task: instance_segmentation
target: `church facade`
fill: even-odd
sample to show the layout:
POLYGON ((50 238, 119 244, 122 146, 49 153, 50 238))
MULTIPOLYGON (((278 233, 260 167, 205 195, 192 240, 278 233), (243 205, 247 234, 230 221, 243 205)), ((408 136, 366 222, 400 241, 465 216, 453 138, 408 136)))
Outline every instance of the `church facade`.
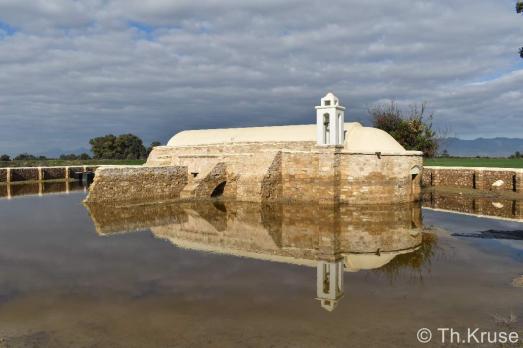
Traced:
POLYGON ((307 125, 184 131, 173 136, 166 146, 156 147, 148 158, 146 166, 180 166, 187 167, 189 183, 181 192, 181 198, 198 198, 222 195, 226 198, 248 201, 314 201, 326 203, 395 203, 418 200, 420 193, 420 174, 422 167, 422 153, 417 151, 407 151, 388 134, 376 128, 364 127, 358 123, 345 123, 345 109, 334 94, 328 93, 316 108, 316 124, 307 125))
MULTIPOLYGON (((226 199, 255 202, 314 202, 330 204, 346 203, 355 204, 383 204, 415 201, 419 199, 422 164, 422 153, 418 151, 407 151, 387 133, 379 129, 363 126, 356 122, 345 122, 345 109, 334 94, 328 93, 316 108, 316 124, 268 127, 260 127, 182 131, 171 138, 167 145, 155 147, 143 168, 133 170, 135 174, 150 178, 139 181, 128 172, 120 178, 120 182, 132 181, 131 185, 138 185, 143 188, 134 188, 132 199, 139 198, 139 190, 144 189, 144 197, 182 200, 203 199, 220 196, 226 199), (166 168, 176 168, 175 174, 164 174, 172 180, 177 175, 176 184, 159 183, 166 168)), ((101 168, 97 172, 88 200, 111 200, 109 196, 92 191, 101 190, 104 182, 122 171, 101 168)), ((117 197, 124 199, 127 193, 122 191, 117 197)), ((106 183, 107 190, 111 191, 114 187, 106 183)))

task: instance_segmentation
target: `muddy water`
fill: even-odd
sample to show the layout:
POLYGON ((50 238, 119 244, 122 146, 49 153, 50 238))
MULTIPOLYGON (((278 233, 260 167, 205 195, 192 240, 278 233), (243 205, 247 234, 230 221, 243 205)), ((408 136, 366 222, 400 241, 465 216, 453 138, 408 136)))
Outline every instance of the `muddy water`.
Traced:
POLYGON ((487 330, 515 330, 521 333, 523 314, 523 288, 513 287, 513 281, 523 274, 522 223, 507 219, 502 220, 423 209, 416 205, 358 207, 337 207, 243 204, 231 202, 119 206, 83 206, 84 192, 71 192, 61 195, 28 196, 0 202, 0 347, 63 347, 284 346, 288 347, 419 346, 415 333, 422 327, 433 329, 478 327, 487 330))

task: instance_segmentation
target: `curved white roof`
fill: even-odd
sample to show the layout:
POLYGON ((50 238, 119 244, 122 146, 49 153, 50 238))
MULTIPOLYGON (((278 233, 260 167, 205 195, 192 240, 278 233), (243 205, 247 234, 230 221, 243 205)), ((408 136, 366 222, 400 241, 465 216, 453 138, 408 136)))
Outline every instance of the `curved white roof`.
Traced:
MULTIPOLYGON (((169 140, 167 146, 188 146, 222 144, 246 143, 259 142, 298 142, 305 141, 316 142, 316 124, 298 125, 265 127, 232 128, 226 129, 191 130, 179 132, 169 140)), ((345 130, 347 133, 345 143, 345 151, 363 153, 375 152, 392 153, 403 153, 407 151, 391 136, 382 130, 370 127, 364 127, 358 122, 345 123, 345 130)))

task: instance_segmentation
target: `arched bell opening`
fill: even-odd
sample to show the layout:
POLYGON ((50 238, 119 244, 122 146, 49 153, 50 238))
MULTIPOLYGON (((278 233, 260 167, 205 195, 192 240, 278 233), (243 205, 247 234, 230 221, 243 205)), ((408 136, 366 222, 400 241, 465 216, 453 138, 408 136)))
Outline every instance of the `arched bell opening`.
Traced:
POLYGON ((223 181, 215 187, 211 194, 211 198, 218 198, 222 196, 223 195, 226 184, 226 181, 223 181))

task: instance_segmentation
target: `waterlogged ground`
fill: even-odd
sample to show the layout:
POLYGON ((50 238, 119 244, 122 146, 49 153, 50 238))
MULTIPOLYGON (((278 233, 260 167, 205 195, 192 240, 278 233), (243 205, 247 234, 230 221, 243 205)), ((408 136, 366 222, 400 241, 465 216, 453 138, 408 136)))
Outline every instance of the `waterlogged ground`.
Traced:
POLYGON ((226 347, 230 346, 295 347, 399 347, 420 346, 415 334, 421 327, 433 330, 433 345, 439 347, 441 339, 436 328, 452 328, 465 334, 468 327, 489 331, 518 331, 523 338, 523 288, 515 286, 523 272, 523 223, 421 209, 417 206, 371 207, 264 206, 234 203, 149 205, 125 207, 82 205, 83 190, 45 196, 40 189, 40 195, 13 196, 9 199, 0 199, 0 347, 226 347))

